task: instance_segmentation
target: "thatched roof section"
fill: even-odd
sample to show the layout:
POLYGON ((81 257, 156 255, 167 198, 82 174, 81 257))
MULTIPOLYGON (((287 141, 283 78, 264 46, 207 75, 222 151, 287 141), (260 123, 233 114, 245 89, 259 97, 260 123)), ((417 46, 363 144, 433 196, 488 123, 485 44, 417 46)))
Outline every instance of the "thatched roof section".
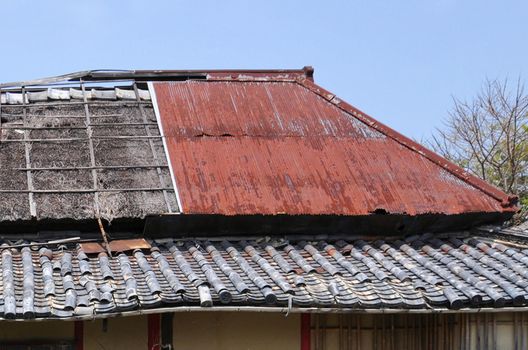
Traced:
POLYGON ((0 195, 0 222, 55 219, 84 220, 100 217, 109 221, 120 218, 131 219, 143 218, 147 215, 174 212, 178 210, 162 141, 148 89, 145 84, 106 82, 102 84, 74 82, 56 86, 52 85, 35 87, 2 89, 0 96, 0 195))

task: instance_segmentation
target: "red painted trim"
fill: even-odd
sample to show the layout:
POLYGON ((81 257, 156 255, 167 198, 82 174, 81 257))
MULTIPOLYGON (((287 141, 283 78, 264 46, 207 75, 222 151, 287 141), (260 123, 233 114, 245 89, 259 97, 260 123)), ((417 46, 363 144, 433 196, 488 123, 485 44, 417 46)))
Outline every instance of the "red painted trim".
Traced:
POLYGON ((160 340, 161 330, 161 319, 160 314, 149 314, 148 317, 148 350, 157 350, 161 349, 160 343, 161 339, 160 340))
POLYGON ((311 319, 310 314, 301 314, 301 344, 300 349, 303 350, 311 350, 311 319))
POLYGON ((74 324, 74 335, 75 349, 78 350, 83 350, 84 348, 84 322, 82 321, 75 321, 74 324))

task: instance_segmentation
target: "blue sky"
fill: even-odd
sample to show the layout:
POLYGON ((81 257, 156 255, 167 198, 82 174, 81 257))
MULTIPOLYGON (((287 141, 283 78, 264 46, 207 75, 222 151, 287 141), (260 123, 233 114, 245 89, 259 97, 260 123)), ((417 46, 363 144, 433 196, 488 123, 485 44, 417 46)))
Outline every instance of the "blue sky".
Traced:
POLYGON ((305 65, 314 65, 316 82, 367 113, 407 135, 417 139, 428 137, 436 126, 440 126, 452 103, 451 97, 469 98, 477 92, 485 78, 528 77, 528 1, 458 1, 454 0, 386 1, 222 1, 20 1, 1 1, 1 28, 0 81, 5 82, 60 74, 87 69, 299 68, 305 65))

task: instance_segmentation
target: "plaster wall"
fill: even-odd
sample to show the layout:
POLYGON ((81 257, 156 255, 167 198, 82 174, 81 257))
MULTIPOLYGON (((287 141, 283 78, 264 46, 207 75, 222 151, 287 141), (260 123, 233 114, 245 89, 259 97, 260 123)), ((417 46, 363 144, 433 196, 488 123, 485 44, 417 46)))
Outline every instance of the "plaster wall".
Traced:
POLYGON ((270 313, 220 312, 199 312, 197 313, 175 313, 173 325, 173 343, 175 350, 193 350, 197 349, 220 350, 281 350, 300 349, 300 315, 292 314, 286 317, 284 314, 270 313))
POLYGON ((88 321, 84 322, 84 350, 102 350, 106 349, 119 350, 132 350, 139 349, 143 350, 147 349, 148 333, 147 316, 127 316, 107 319, 106 331, 103 326, 103 320, 88 321))

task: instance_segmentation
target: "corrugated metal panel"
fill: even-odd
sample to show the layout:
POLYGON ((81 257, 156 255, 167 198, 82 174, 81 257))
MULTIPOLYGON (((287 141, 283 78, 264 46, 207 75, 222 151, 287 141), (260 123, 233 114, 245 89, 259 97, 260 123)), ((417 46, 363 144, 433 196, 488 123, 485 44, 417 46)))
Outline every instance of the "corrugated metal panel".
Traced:
POLYGON ((384 135, 365 125, 355 118, 319 97, 310 91, 293 82, 186 82, 184 83, 156 83, 156 93, 164 124, 164 132, 166 136, 179 137, 216 136, 253 137, 310 137, 323 136, 348 137, 359 139, 384 137, 384 135))
POLYGON ((319 95, 297 82, 215 81, 188 81, 175 83, 155 83, 158 105, 184 213, 251 214, 328 214, 363 215, 379 210, 391 213, 423 214, 429 213, 458 214, 468 212, 500 212, 504 210, 500 201, 458 178, 436 163, 364 123, 319 95))

